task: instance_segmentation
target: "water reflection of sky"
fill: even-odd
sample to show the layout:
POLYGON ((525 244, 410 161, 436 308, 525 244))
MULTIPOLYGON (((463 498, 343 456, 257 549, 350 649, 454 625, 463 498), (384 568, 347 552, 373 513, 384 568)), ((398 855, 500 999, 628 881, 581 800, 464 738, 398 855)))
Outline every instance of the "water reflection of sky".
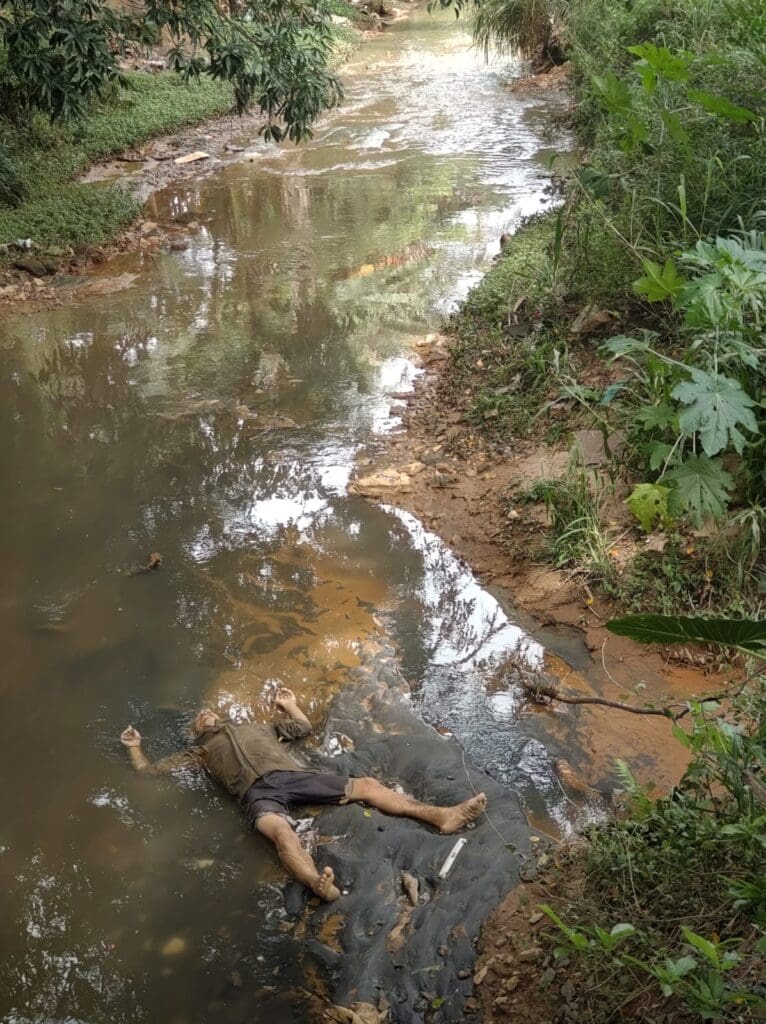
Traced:
POLYGON ((551 771, 552 752, 533 727, 519 721, 518 688, 495 672, 509 653, 537 665, 543 655, 442 543, 409 515, 346 496, 346 485, 360 446, 398 426, 398 393, 410 390, 417 373, 407 351, 481 275, 502 234, 546 200, 546 173, 535 158, 543 139, 525 114, 541 104, 510 95, 448 17, 434 23, 420 10, 369 44, 348 72, 348 104, 320 125, 314 142, 302 148, 256 147, 260 156, 157 197, 158 219, 188 210, 201 224, 187 251, 146 260, 129 289, 39 316, 8 319, 0 332, 2 403, 10 413, 0 459, 10 498, 0 512, 10 551, 2 582, 8 713, 18 725, 7 740, 7 763, 27 766, 20 777, 0 779, 4 818, 0 883, 9 891, 0 1013, 8 1022, 214 1019, 231 1024, 252 1020, 252 1007, 278 1024, 294 1020, 294 993, 303 981, 276 883, 283 877, 266 848, 244 832, 237 810, 199 775, 172 784, 131 776, 115 736, 130 721, 143 731, 150 756, 166 755, 188 741, 188 720, 202 701, 255 717, 266 713, 271 680, 282 679, 298 689, 317 722, 366 645, 392 644, 422 715, 456 734, 472 760, 565 825, 573 818, 551 771), (165 555, 161 573, 132 574, 153 549, 165 555))

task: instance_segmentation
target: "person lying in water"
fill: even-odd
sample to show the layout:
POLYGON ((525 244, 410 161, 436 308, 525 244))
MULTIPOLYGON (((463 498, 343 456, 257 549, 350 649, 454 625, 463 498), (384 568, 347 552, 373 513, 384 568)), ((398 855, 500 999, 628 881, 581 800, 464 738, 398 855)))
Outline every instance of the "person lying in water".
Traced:
POLYGON ((445 834, 451 834, 478 818, 487 805, 483 792, 452 807, 438 807, 418 802, 384 786, 372 777, 356 778, 321 770, 307 769, 285 749, 282 743, 309 735, 312 727, 291 690, 282 687, 277 693, 275 703, 287 717, 272 724, 250 723, 239 724, 220 717, 210 709, 202 709, 194 719, 193 729, 197 742, 184 753, 151 764, 141 750, 141 735, 130 725, 119 737, 127 749, 133 766, 140 772, 165 774, 187 765, 204 769, 240 801, 251 826, 272 841, 286 870, 324 901, 330 902, 339 896, 332 869, 326 866, 321 873, 293 830, 290 812, 295 806, 363 802, 389 815, 409 817, 433 826, 445 834))

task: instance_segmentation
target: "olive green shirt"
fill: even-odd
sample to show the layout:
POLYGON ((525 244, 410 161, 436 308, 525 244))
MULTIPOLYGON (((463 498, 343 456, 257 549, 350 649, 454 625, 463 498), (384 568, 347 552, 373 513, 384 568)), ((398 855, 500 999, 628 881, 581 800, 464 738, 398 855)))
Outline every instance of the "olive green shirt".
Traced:
POLYGON ((290 719, 274 723, 236 723, 224 719, 201 734, 197 743, 185 752, 154 763, 148 770, 158 773, 166 773, 188 766, 198 766, 204 768, 234 796, 241 799, 249 787, 269 771, 312 771, 316 770, 301 763, 286 750, 281 740, 293 740, 307 735, 311 729, 303 723, 290 719))

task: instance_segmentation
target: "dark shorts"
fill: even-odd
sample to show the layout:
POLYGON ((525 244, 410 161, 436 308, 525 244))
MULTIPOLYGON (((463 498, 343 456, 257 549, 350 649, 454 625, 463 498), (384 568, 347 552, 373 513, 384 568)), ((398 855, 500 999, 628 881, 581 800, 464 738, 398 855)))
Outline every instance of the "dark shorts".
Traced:
POLYGON ((290 818, 290 811, 295 805, 320 804, 337 805, 348 801, 353 780, 346 776, 333 773, 279 770, 270 772, 263 776, 247 790, 241 800, 250 826, 255 827, 258 818, 266 814, 275 813, 290 818))

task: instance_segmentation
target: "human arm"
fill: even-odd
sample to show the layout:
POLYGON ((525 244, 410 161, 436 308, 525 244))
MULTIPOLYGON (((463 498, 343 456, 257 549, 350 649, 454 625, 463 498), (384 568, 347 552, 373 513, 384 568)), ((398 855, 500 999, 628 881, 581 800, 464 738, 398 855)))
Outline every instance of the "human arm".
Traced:
POLYGON ((201 762, 193 750, 186 751, 167 757, 155 762, 150 762, 141 748, 142 736, 133 726, 129 726, 120 734, 120 740, 127 750, 133 768, 139 772, 153 774, 168 774, 179 768, 195 765, 199 766, 201 762))
POLYGON ((283 711, 288 717, 286 721, 278 721, 275 725, 278 735, 287 740, 300 738, 309 734, 312 728, 310 721, 298 705, 296 697, 290 689, 283 687, 277 691, 275 702, 276 707, 283 711))

